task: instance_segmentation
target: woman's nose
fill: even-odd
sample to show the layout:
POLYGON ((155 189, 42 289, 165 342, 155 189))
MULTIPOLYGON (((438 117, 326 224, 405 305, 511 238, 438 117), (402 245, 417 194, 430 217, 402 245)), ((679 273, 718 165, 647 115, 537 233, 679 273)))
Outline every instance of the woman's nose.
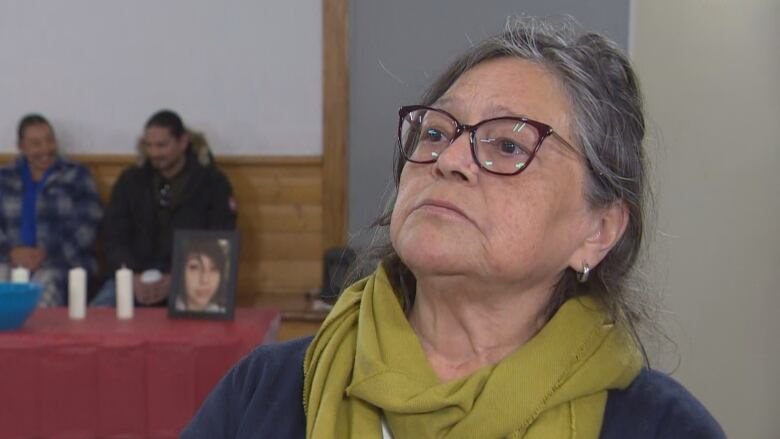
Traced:
POLYGON ((478 167, 474 161, 471 150, 470 133, 466 131, 455 138, 451 144, 440 153, 438 159, 433 165, 434 172, 441 177, 448 178, 455 178, 459 180, 472 183, 476 183, 479 171, 478 167))

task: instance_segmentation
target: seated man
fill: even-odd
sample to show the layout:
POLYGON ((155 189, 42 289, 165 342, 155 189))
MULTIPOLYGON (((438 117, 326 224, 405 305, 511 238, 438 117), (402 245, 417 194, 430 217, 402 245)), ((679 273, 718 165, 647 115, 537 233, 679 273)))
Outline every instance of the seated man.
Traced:
POLYGON ((33 114, 25 116, 20 122, 18 129, 18 147, 21 154, 16 161, 0 169, 0 264, 5 272, 11 267, 23 267, 31 271, 31 280, 42 284, 44 288, 39 304, 44 307, 67 304, 67 273, 70 268, 83 267, 90 274, 95 274, 97 269, 94 253, 94 243, 102 211, 95 183, 89 170, 82 165, 71 162, 58 154, 58 147, 52 127, 42 115, 33 114))
POLYGON ((223 173, 217 169, 204 139, 188 133, 178 115, 168 109, 156 113, 147 121, 140 149, 145 158, 141 164, 126 168, 115 184, 106 211, 104 225, 104 239, 107 268, 111 277, 90 305, 97 306, 114 306, 116 302, 114 271, 124 266, 134 270, 133 289, 137 305, 158 306, 166 305, 171 283, 169 274, 172 261, 173 233, 175 229, 206 229, 217 230, 234 229, 236 222, 236 208, 230 183, 223 173))

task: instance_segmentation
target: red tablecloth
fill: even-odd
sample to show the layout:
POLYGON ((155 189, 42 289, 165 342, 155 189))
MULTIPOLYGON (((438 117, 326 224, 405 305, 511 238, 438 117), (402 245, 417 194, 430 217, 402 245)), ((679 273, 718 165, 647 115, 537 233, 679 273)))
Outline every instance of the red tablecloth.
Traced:
POLYGON ((255 346, 274 339, 280 319, 278 311, 263 309, 236 309, 234 322, 197 320, 168 319, 166 309, 136 309, 134 320, 117 320, 113 309, 88 309, 87 319, 80 321, 69 321, 66 309, 37 309, 20 331, 0 332, 0 438, 120 438, 177 437, 213 387, 232 365, 255 346))

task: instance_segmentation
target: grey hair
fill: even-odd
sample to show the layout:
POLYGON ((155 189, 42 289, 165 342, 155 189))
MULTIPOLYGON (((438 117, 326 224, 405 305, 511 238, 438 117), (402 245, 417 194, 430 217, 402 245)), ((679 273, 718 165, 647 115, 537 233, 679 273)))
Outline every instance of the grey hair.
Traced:
MULTIPOLYGON (((592 269, 588 281, 582 284, 577 282, 575 271, 567 268, 562 274, 554 289, 547 313, 550 317, 566 299, 586 294, 599 298, 613 319, 627 327, 647 358, 636 328, 641 324, 652 326, 651 317, 655 309, 647 296, 643 295, 644 283, 634 267, 642 250, 647 206, 653 198, 647 185, 647 166, 643 142, 645 135, 645 123, 642 98, 637 80, 629 61, 616 44, 600 34, 583 31, 571 18, 558 23, 520 16, 509 20, 504 32, 475 45, 457 59, 423 96, 423 105, 431 105, 441 97, 463 73, 481 63, 498 58, 516 58, 532 62, 543 67, 555 77, 565 90, 572 109, 571 139, 587 162, 587 179, 584 190, 585 199, 593 208, 606 207, 618 202, 625 203, 629 216, 627 227, 622 237, 598 266, 592 269)), ((411 272, 398 257, 386 238, 395 194, 388 209, 374 224, 384 239, 368 251, 368 255, 381 259, 407 311, 414 302, 416 281, 411 272)), ((396 194, 401 171, 405 163, 398 154, 395 165, 396 194)))

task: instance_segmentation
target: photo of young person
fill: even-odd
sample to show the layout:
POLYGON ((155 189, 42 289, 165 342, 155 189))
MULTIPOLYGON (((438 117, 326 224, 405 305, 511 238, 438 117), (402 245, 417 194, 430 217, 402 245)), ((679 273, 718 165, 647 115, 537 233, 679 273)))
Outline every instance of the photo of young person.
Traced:
POLYGON ((234 232, 217 232, 177 231, 175 236, 174 255, 174 277, 173 300, 169 306, 170 316, 186 316, 210 318, 232 318, 234 305, 237 252, 237 243, 234 232))

